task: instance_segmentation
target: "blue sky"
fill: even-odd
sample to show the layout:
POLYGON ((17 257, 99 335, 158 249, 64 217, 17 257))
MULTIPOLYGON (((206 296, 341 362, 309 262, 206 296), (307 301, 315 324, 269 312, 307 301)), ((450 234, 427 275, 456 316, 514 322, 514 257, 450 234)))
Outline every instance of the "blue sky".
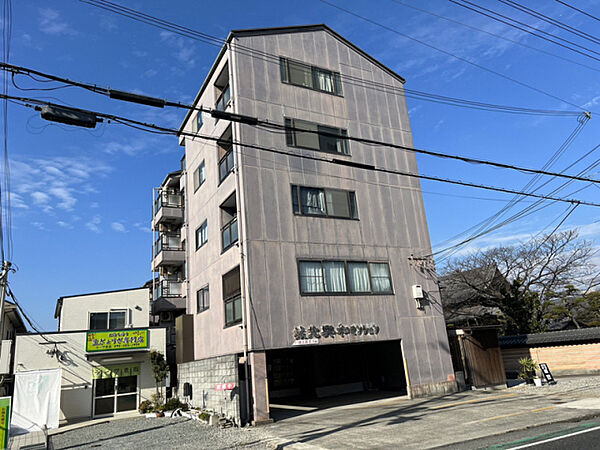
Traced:
MULTIPOLYGON (((176 138, 152 135, 114 124, 105 124, 92 131, 44 122, 34 110, 9 105, 9 148, 11 163, 14 262, 20 270, 10 277, 11 288, 27 312, 45 329, 54 329, 53 310, 59 296, 139 286, 150 279, 152 188, 159 185, 168 171, 177 170, 182 153, 176 138)), ((14 1, 11 63, 102 85, 189 103, 195 96, 219 49, 106 12, 75 0, 34 1, 14 1)), ((572 106, 516 84, 366 22, 316 0, 304 2, 245 2, 149 1, 127 2, 127 6, 225 39, 230 29, 325 23, 407 79, 406 88, 485 102, 536 108, 574 110, 572 106)), ((375 21, 576 104, 600 112, 600 63, 557 47, 442 0, 405 2, 573 60, 592 68, 579 66, 414 10, 390 0, 376 2, 330 0, 375 21)), ((575 117, 541 117, 491 113, 408 99, 414 146, 540 168, 578 124, 575 117)), ((440 243, 491 215, 508 202, 508 195, 426 181, 422 183, 432 243, 440 243)), ((76 88, 23 92, 11 86, 10 94, 29 96, 134 118, 178 128, 183 111, 160 110, 114 101, 76 88)), ((531 178, 519 173, 418 156, 421 173, 519 189, 531 178)), ((464 251, 526 239, 545 228, 551 230, 568 205, 554 203, 535 215, 531 215, 469 245, 464 251)), ((560 171, 599 143, 598 117, 593 118, 551 170, 560 171)), ((555 2, 528 1, 529 6, 592 34, 599 29, 594 21, 555 2)), ((579 227, 583 236, 596 242, 600 231, 599 209, 581 206, 568 219, 563 227, 579 227)), ((556 29, 516 12, 493 0, 482 3, 555 33, 556 29)), ((600 199, 598 188, 592 185, 574 196, 592 201, 600 199)), ((600 3, 578 0, 576 6, 600 17, 600 3)), ((570 170, 571 174, 600 157, 598 151, 570 170)), ((16 80, 20 87, 40 87, 21 76, 16 80)), ((574 183, 565 194, 586 185, 574 183)), ((556 180, 543 189, 549 193, 556 180)))

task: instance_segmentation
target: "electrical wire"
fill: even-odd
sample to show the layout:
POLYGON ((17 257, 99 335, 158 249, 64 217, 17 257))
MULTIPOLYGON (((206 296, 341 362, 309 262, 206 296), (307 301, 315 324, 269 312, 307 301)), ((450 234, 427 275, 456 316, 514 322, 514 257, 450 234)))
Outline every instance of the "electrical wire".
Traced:
POLYGON ((512 0, 497 0, 508 6, 544 21, 545 22, 555 26, 579 37, 592 42, 596 44, 600 44, 600 39, 592 35, 541 13, 533 9, 512 0))
POLYGON ((520 46, 563 61, 568 62, 600 73, 600 69, 591 66, 559 55, 524 43, 507 37, 500 34, 494 33, 457 20, 455 19, 444 16, 399 0, 391 0, 395 3, 429 15, 479 32, 520 46))
MULTIPOLYGON (((6 72, 2 78, 2 92, 5 96, 2 101, 2 137, 3 165, 2 178, 0 190, 0 255, 3 264, 6 259, 12 259, 13 246, 12 229, 11 192, 10 194, 11 179, 8 146, 8 75, 6 72)), ((2 63, 9 63, 10 57, 10 50, 12 35, 12 0, 4 0, 2 11, 2 63)))
MULTIPOLYGON (((220 47, 226 44, 227 40, 222 39, 185 27, 164 20, 105 0, 79 0, 90 5, 140 22, 212 45, 220 47)), ((473 62, 406 35, 403 35, 422 44, 475 66, 538 92, 582 110, 584 108, 548 93, 540 89, 499 73, 473 62)), ((385 84, 366 80, 346 74, 341 74, 341 78, 346 84, 355 85, 372 89, 383 90, 387 93, 393 93, 404 96, 404 90, 400 88, 391 88, 385 84)), ((231 51, 276 64, 279 64, 279 56, 231 42, 231 51)), ((331 4, 329 5, 343 10, 344 9, 331 4)), ((395 30, 389 30, 402 35, 395 30)))
MULTIPOLYGON (((411 178, 423 179, 457 185, 513 194, 518 194, 540 199, 553 200, 572 204, 577 203, 587 206, 600 207, 600 203, 581 200, 555 197, 539 194, 521 192, 513 189, 480 184, 459 180, 400 171, 334 158, 329 158, 287 151, 276 148, 268 147, 231 140, 225 140, 219 137, 198 134, 152 124, 116 115, 87 110, 77 110, 81 112, 91 114, 135 128, 160 134, 168 134, 178 136, 188 136, 219 143, 225 143, 287 156, 316 161, 358 169, 403 176, 411 178)), ((20 102, 25 107, 34 108, 33 104, 50 106, 59 108, 64 106, 32 99, 10 96, 9 98, 20 102)))
POLYGON ((42 338, 48 342, 51 342, 44 334, 40 329, 41 328, 40 324, 28 315, 23 308, 20 303, 17 299, 10 287, 7 287, 7 292, 21 313, 23 317, 34 331, 38 333, 42 338))
POLYGON ((595 54, 600 55, 600 52, 588 48, 580 45, 574 42, 560 37, 507 16, 487 8, 481 6, 467 0, 449 0, 451 3, 472 11, 519 30, 579 54, 600 62, 600 58, 591 55, 585 51, 595 54), (568 43, 574 47, 560 43, 557 40, 568 43), (540 34, 552 37, 553 39, 545 37, 540 34), (578 51, 578 48, 583 49, 578 51))
POLYGON ((600 18, 593 15, 575 7, 565 2, 560 0, 555 0, 559 3, 563 4, 563 5, 589 17, 598 21, 600 21, 600 18))

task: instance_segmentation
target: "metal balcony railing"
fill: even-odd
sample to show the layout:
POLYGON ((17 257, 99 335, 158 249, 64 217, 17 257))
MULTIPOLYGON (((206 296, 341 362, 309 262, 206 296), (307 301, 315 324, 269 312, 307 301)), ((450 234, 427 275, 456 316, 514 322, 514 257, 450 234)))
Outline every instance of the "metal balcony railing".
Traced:
POLYGON ((154 215, 156 215, 162 207, 177 207, 181 208, 183 205, 183 195, 179 194, 164 192, 160 192, 155 201, 154 206, 154 215))
POLYGON ((179 233, 162 233, 156 241, 155 246, 155 258, 161 251, 166 250, 175 251, 180 250, 184 250, 181 241, 181 237, 179 233))
POLYGON ((183 290, 183 283, 180 281, 162 280, 156 284, 156 288, 154 292, 154 300, 161 298, 178 298, 182 296, 183 290))

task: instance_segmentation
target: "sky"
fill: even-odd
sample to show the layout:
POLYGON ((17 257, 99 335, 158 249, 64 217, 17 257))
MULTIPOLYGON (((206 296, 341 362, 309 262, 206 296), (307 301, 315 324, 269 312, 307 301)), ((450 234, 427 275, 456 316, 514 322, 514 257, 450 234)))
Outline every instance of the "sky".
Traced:
MULTIPOLYGON (((13 250, 11 260, 18 269, 8 280, 21 305, 43 331, 57 329, 53 314, 57 298, 68 295, 138 287, 150 279, 152 188, 159 186, 167 172, 178 170, 183 151, 175 137, 154 135, 112 123, 90 130, 43 121, 37 112, 11 103, 8 108, 13 250)), ((445 0, 379 0, 326 0, 371 20, 366 21, 319 0, 293 1, 239 1, 215 2, 146 0, 125 3, 129 7, 223 39, 234 29, 324 23, 404 77, 408 89, 484 102, 530 108, 572 111, 600 111, 600 61, 588 58, 487 18, 445 0), (406 5, 417 7, 465 24, 469 27, 416 10, 406 5), (523 46, 556 54, 560 59, 523 46), (511 40, 485 34, 472 26, 511 40)), ((77 0, 13 1, 10 63, 77 80, 182 102, 192 102, 220 48, 121 17, 77 0)), ((577 116, 555 117, 505 114, 451 106, 407 98, 415 147, 540 169, 578 126, 577 116)), ((511 199, 511 195, 422 180, 422 186, 433 249, 444 249, 446 241, 494 214, 511 199)), ((23 91, 11 85, 8 94, 36 98, 178 128, 185 113, 181 110, 157 109, 115 101, 74 87, 49 91, 23 91)), ((461 248, 457 255, 496 245, 512 245, 553 229, 565 216, 569 204, 546 202, 546 207, 461 248)), ((420 173, 521 190, 532 177, 523 173, 417 155, 420 173)), ((595 113, 550 170, 561 171, 600 143, 600 118, 595 113)), ((555 1, 527 1, 528 6, 589 34, 598 33, 598 22, 555 1)), ((599 245, 600 208, 579 206, 562 225, 562 229, 579 228, 581 236, 599 245)), ((600 47, 519 12, 495 0, 483 0, 478 3, 600 52, 600 47)), ((575 182, 559 194, 576 198, 600 202, 599 186, 575 182)), ((600 2, 573 0, 574 6, 600 17, 600 2)), ((15 83, 22 89, 57 87, 18 76, 15 83)), ((575 173, 600 158, 598 149, 566 172, 575 173)), ((552 180, 540 192, 549 192, 561 183, 552 180)), ((531 204, 527 198, 514 211, 531 204)), ((597 168, 587 175, 600 178, 597 168)))

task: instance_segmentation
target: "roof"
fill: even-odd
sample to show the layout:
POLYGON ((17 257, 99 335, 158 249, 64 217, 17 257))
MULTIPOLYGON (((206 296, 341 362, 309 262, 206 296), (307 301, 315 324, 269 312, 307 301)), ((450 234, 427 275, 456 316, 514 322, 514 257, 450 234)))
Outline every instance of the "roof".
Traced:
POLYGON ((178 170, 171 172, 166 175, 161 185, 161 187, 169 184, 170 180, 170 178, 174 178, 181 175, 182 171, 183 170, 178 170))
POLYGON ((63 300, 69 298, 79 297, 83 297, 102 294, 107 294, 121 292, 138 290, 145 289, 149 289, 146 287, 138 287, 134 288, 131 288, 105 291, 73 295, 60 297, 57 301, 55 311, 54 317, 55 319, 59 317, 62 306, 63 300))
MULTIPOLYGON (((303 25, 280 27, 246 29, 232 30, 226 39, 226 43, 221 49, 202 85, 193 103, 196 105, 208 84, 220 61, 225 51, 227 45, 231 42, 234 37, 256 36, 263 35, 288 34, 317 31, 325 31, 351 48, 377 66, 404 84, 407 81, 403 77, 375 58, 348 40, 325 24, 314 24, 310 25, 303 25)), ((195 109, 190 109, 187 113, 178 132, 181 133, 186 123, 195 109)))
POLYGON ((520 347, 537 345, 564 344, 573 342, 592 341, 600 341, 600 327, 588 328, 558 331, 541 333, 507 336, 499 338, 500 346, 504 348, 513 347, 520 347))
POLYGON ((17 306, 13 303, 5 299, 5 316, 11 315, 13 319, 12 321, 17 333, 22 332, 27 332, 27 328, 24 322, 20 312, 17 306))

